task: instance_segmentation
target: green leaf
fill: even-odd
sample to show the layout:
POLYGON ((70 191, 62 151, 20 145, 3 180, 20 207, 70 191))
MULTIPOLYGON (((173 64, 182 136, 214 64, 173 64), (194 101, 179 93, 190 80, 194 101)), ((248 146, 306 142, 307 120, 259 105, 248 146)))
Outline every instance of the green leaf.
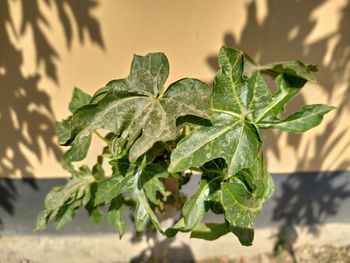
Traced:
POLYGON ((254 122, 264 109, 270 105, 272 98, 272 94, 260 73, 261 72, 256 72, 248 79, 246 84, 247 86, 247 90, 245 96, 242 97, 243 104, 248 114, 249 119, 254 122))
POLYGON ((90 103, 96 103, 103 99, 107 94, 110 89, 110 87, 109 86, 105 86, 96 91, 92 98, 91 97, 90 103))
POLYGON ((131 189, 133 186, 133 174, 132 174, 125 177, 119 176, 114 176, 105 180, 98 184, 95 200, 95 205, 98 205, 104 203, 108 203, 122 193, 127 191, 131 189))
MULTIPOLYGON (((71 115, 69 118, 60 122, 56 122, 55 128, 58 139, 59 144, 63 145, 70 144, 71 148, 65 152, 62 158, 63 165, 66 167, 69 166, 71 162, 79 161, 85 158, 91 143, 91 136, 86 137, 78 143, 73 142, 70 140, 71 136, 71 115)), ((72 113, 74 112, 79 108, 85 105, 89 104, 90 100, 91 100, 91 96, 77 88, 74 88, 73 95, 70 103, 69 108, 72 113)))
POLYGON ((89 148, 91 144, 91 136, 89 136, 84 138, 78 143, 74 142, 71 146, 70 149, 65 152, 62 157, 62 162, 64 163, 68 163, 75 162, 83 160, 86 156, 88 152, 89 148))
POLYGON ((77 194, 84 193, 85 189, 91 185, 96 179, 90 174, 83 174, 85 175, 74 176, 68 180, 67 184, 61 187, 56 187, 51 190, 46 197, 45 201, 45 205, 47 209, 51 210, 55 210, 63 206, 64 204, 72 202, 76 199, 78 195, 78 200, 82 197, 77 194))
POLYGON ((98 156, 97 161, 97 163, 93 166, 92 171, 93 176, 97 179, 96 180, 102 181, 103 180, 107 177, 105 177, 105 172, 103 168, 103 158, 102 156, 98 156))
POLYGON ((193 229, 202 219, 206 212, 205 201, 207 198, 209 194, 209 187, 208 183, 204 180, 200 180, 200 185, 196 192, 191 196, 187 200, 184 205, 182 209, 182 213, 184 218, 185 227, 180 231, 189 231, 193 229))
POLYGON ((214 109, 232 112, 238 114, 242 114, 245 112, 240 98, 245 92, 242 86, 244 86, 242 76, 244 65, 243 57, 243 53, 240 51, 223 47, 220 50, 218 58, 219 60, 220 69, 215 77, 213 85, 214 86, 212 100, 212 106, 214 109))
POLYGON ((211 223, 203 223, 199 224, 192 230, 190 238, 195 238, 207 240, 212 241, 217 239, 231 232, 230 228, 227 224, 211 223))
POLYGON ((148 201, 148 196, 151 196, 150 200, 157 202, 156 193, 158 191, 162 193, 166 193, 164 187, 158 178, 165 178, 170 175, 166 170, 159 165, 153 164, 147 166, 143 164, 136 168, 134 165, 130 165, 128 169, 124 168, 128 166, 125 160, 115 160, 111 163, 116 167, 119 167, 114 171, 124 172, 124 174, 116 174, 112 177, 105 180, 98 185, 95 200, 95 206, 104 203, 108 203, 121 194, 128 191, 136 202, 136 205, 134 215, 135 218, 136 232, 142 232, 150 218, 158 231, 162 232, 161 226, 157 218, 148 201), (122 169, 120 169, 120 162, 122 165, 122 169))
POLYGON ((145 167, 147 168, 143 170, 142 177, 142 182, 141 182, 143 190, 144 190, 147 196, 154 204, 159 205, 159 201, 157 196, 155 195, 159 192, 164 198, 166 196, 166 192, 164 184, 159 180, 162 178, 166 178, 170 176, 170 175, 165 168, 157 164, 152 164, 145 167))
POLYGON ((183 216, 177 224, 171 228, 167 229, 165 233, 168 237, 175 235, 178 231, 185 232, 192 231, 200 223, 208 209, 207 202, 211 200, 213 192, 216 192, 218 186, 220 188, 220 182, 223 178, 222 173, 217 173, 219 174, 215 174, 215 177, 207 178, 202 177, 199 187, 196 192, 187 199, 182 209, 182 214, 183 216))
POLYGON ((277 89, 276 93, 273 95, 272 99, 266 107, 262 109, 260 109, 259 113, 255 118, 255 122, 259 124, 259 123, 264 122, 271 120, 275 120, 279 115, 285 111, 285 107, 292 98, 300 92, 301 88, 305 85, 306 81, 304 79, 288 76, 290 75, 282 74, 275 78, 277 89))
POLYGON ((210 160, 218 158, 224 158, 228 165, 228 176, 232 176, 241 169, 250 167, 255 160, 261 148, 261 140, 255 126, 232 115, 224 113, 214 113, 212 120, 212 126, 206 127, 200 127, 182 140, 180 142, 172 153, 171 158, 171 163, 168 169, 171 172, 177 172, 185 170, 191 167, 199 167, 210 160))
POLYGON ((225 217, 232 228, 232 232, 239 238, 241 243, 245 245, 250 245, 254 235, 253 230, 253 222, 256 216, 261 210, 263 204, 268 197, 272 194, 273 188, 273 182, 264 165, 263 160, 259 158, 256 161, 253 166, 248 169, 244 169, 231 178, 229 182, 225 182, 221 183, 222 202, 225 212, 225 217))
POLYGON ((116 133, 114 149, 120 149, 114 152, 118 155, 130 148, 129 158, 132 163, 154 145, 158 141, 166 141, 176 139, 176 119, 181 116, 192 115, 207 118, 209 117, 209 97, 211 93, 210 89, 207 84, 195 79, 183 79, 172 84, 165 90, 163 86, 168 74, 169 65, 166 56, 162 53, 151 53, 144 57, 139 56, 135 56, 132 65, 130 74, 128 78, 113 81, 107 84, 109 90, 105 97, 95 104, 91 104, 80 108, 73 114, 72 121, 72 136, 70 140, 80 144, 83 139, 88 136, 96 129, 105 129, 116 133))
POLYGON ((119 196, 113 199, 109 208, 107 217, 109 221, 119 234, 119 236, 121 239, 125 232, 126 224, 123 218, 123 204, 121 196, 119 196))
POLYGON ((230 228, 231 232, 237 236, 240 242, 243 246, 251 246, 254 239, 254 230, 249 228, 231 227, 230 228))
POLYGON ((244 228, 252 228, 253 224, 253 220, 258 213, 260 212, 262 203, 261 201, 254 198, 244 183, 236 179, 232 182, 226 183, 222 183, 222 203, 225 210, 225 218, 229 221, 231 225, 238 226, 244 228))
POLYGON ((301 111, 295 113, 289 116, 283 120, 277 120, 269 122, 263 123, 259 126, 266 128, 276 128, 280 129, 284 131, 295 133, 301 133, 306 131, 320 124, 323 119, 324 115, 334 109, 334 107, 322 104, 316 104, 312 105, 306 105, 302 107, 301 111))
POLYGON ((183 216, 174 226, 167 229, 166 230, 164 233, 168 238, 174 237, 178 232, 185 228, 185 224, 183 216))
POLYGON ((144 229, 149 219, 151 219, 152 222, 156 229, 161 233, 163 233, 163 231, 159 221, 157 217, 151 207, 147 199, 147 197, 143 189, 142 188, 142 170, 136 173, 133 182, 134 182, 134 186, 130 191, 134 200, 136 201, 136 206, 134 214, 135 220, 136 231, 141 233, 144 229))
POLYGON ((94 207, 90 212, 89 210, 89 216, 93 223, 97 223, 96 224, 101 222, 104 216, 104 215, 100 210, 98 207, 94 207))
POLYGON ((265 71, 273 75, 286 74, 290 76, 291 76, 314 82, 315 80, 313 73, 313 72, 317 71, 318 67, 315 65, 305 64, 301 62, 296 60, 291 60, 293 61, 271 63, 260 67, 259 68, 260 71, 265 71))
POLYGON ((71 101, 69 105, 69 110, 70 108, 71 113, 73 113, 79 108, 90 103, 91 97, 91 96, 81 90, 77 88, 74 88, 73 95, 71 101))
POLYGON ((252 61, 249 62, 243 52, 233 49, 222 47, 219 54, 219 59, 220 69, 215 78, 213 88, 213 94, 211 104, 215 113, 212 116, 212 126, 201 127, 195 130, 181 141, 171 155, 171 163, 169 167, 169 172, 179 172, 194 167, 199 167, 209 161, 218 158, 224 158, 228 165, 228 171, 227 176, 230 177, 242 169, 250 167, 256 159, 261 147, 261 137, 260 132, 254 123, 255 118, 262 114, 259 112, 266 110, 272 99, 272 95, 261 75, 259 71, 253 72, 249 78, 243 76, 245 65, 255 66, 252 61))
POLYGON ((91 197, 90 190, 92 184, 96 182, 90 171, 86 167, 82 166, 78 171, 72 170, 74 172, 71 177, 64 186, 57 186, 52 189, 47 195, 45 199, 45 209, 39 214, 36 225, 35 230, 38 231, 45 229, 49 221, 53 220, 55 223, 57 229, 62 227, 63 225, 72 220, 77 210, 81 207, 85 206, 91 197))
POLYGON ((71 134, 70 125, 70 119, 66 119, 61 122, 56 122, 55 125, 55 129, 56 135, 58 138, 58 142, 59 144, 63 144, 67 142, 69 139, 71 134))
POLYGON ((61 228, 66 224, 72 220, 77 211, 80 206, 80 204, 79 200, 70 204, 62 206, 57 210, 57 214, 55 214, 55 220, 54 218, 56 229, 60 229, 61 228))
POLYGON ((52 213, 52 211, 46 209, 39 212, 34 229, 34 232, 42 231, 46 229, 50 216, 52 213))

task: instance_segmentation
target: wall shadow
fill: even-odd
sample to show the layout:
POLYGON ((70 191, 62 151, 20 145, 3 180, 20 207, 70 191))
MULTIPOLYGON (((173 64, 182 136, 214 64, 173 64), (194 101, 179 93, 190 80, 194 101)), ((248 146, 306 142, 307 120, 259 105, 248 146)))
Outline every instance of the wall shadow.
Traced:
POLYGON ((140 252, 140 254, 131 259, 129 263, 142 263, 155 262, 159 263, 174 262, 195 262, 194 256, 189 245, 182 243, 180 247, 174 247, 170 244, 175 240, 174 238, 170 239, 166 237, 163 241, 155 240, 154 243, 147 248, 140 252))
MULTIPOLYGON (((320 172, 318 173, 295 173, 288 176, 281 185, 280 194, 275 197, 275 201, 276 205, 273 210, 272 220, 281 223, 281 225, 276 236, 274 251, 277 254, 285 250, 289 252, 293 258, 294 254, 294 245, 298 238, 296 226, 303 226, 307 228, 308 232, 316 236, 320 233, 320 225, 330 221, 330 218, 336 218, 342 222, 344 215, 340 216, 338 215, 341 206, 344 201, 350 198, 350 187, 349 180, 350 174, 347 172, 320 172)), ((345 216, 348 217, 347 213, 345 216)))
POLYGON ((20 27, 16 28, 11 7, 14 1, 8 0, 2 0, 0 4, 0 83, 1 90, 0 103, 0 130, 1 134, 0 143, 0 208, 10 215, 15 215, 15 203, 19 195, 14 185, 9 178, 19 176, 25 184, 34 189, 39 190, 34 178, 35 174, 31 165, 29 155, 35 156, 41 162, 43 155, 53 155, 58 161, 61 156, 61 151, 57 145, 54 130, 54 115, 49 95, 39 85, 40 79, 44 77, 53 80, 58 85, 59 81, 57 70, 59 55, 52 40, 47 37, 43 29, 51 28, 47 18, 52 13, 43 13, 41 6, 46 4, 57 13, 60 23, 64 30, 67 47, 70 48, 73 38, 72 30, 73 26, 77 28, 79 40, 82 45, 87 39, 103 49, 104 45, 98 21, 90 12, 98 6, 98 2, 93 0, 79 0, 75 1, 61 0, 49 0, 45 1, 33 0, 23 0, 19 2, 22 12, 20 16, 20 27), (30 75, 24 74, 21 68, 23 66, 25 54, 22 49, 13 43, 13 39, 18 40, 28 31, 32 35, 37 67, 36 71, 30 75), (40 73, 40 68, 44 68, 44 73, 40 73))
MULTIPOLYGON (((328 103, 335 97, 339 84, 342 83, 345 87, 339 102, 336 106, 336 116, 343 115, 350 110, 349 98, 350 90, 350 36, 349 32, 350 18, 350 0, 346 1, 345 5, 339 11, 340 21, 336 32, 327 35, 310 43, 306 41, 316 27, 317 21, 311 14, 316 10, 331 1, 323 0, 298 1, 294 0, 277 0, 265 1, 267 6, 267 15, 262 21, 257 18, 257 0, 252 0, 246 7, 247 21, 238 41, 232 33, 228 32, 223 36, 223 41, 226 46, 233 47, 243 50, 253 57, 261 64, 277 61, 297 59, 312 64, 318 64, 320 68, 316 76, 321 89, 328 95, 328 103), (335 41, 334 50, 330 55, 327 51, 331 41, 335 41)), ((350 191, 348 183, 345 179, 346 173, 316 173, 311 174, 297 173, 290 176, 283 185, 281 195, 276 198, 276 205, 272 219, 283 224, 277 236, 276 247, 280 246, 281 239, 285 241, 286 249, 293 253, 293 245, 297 238, 294 226, 301 224, 310 225, 310 230, 317 234, 317 230, 312 225, 322 224, 328 217, 337 215, 339 204, 350 197, 350 191), (343 181, 343 185, 338 185, 339 181, 343 181)), ((350 165, 350 158, 344 158, 343 153, 350 145, 350 140, 347 126, 338 118, 333 118, 322 133, 318 135, 305 148, 300 149, 301 135, 287 135, 287 143, 294 149, 297 162, 296 171, 307 170, 338 170, 347 169, 350 165), (305 153, 314 152, 311 157, 305 158, 305 153), (325 162, 330 163, 332 167, 325 167, 325 162), (339 149, 335 152, 335 147, 339 149), (340 127, 344 127, 341 131, 340 127)), ((279 160, 283 153, 278 146, 283 134, 279 132, 265 132, 265 151, 271 151, 279 160)), ((300 96, 293 101, 289 110, 296 111, 305 103, 305 98, 300 96)), ((207 62, 213 70, 217 71, 218 67, 216 55, 207 56, 207 62)))

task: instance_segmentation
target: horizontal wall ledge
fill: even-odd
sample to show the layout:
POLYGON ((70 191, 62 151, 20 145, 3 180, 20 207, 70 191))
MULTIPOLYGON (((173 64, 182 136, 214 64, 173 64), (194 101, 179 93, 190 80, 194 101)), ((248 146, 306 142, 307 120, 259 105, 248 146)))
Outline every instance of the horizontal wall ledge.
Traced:
MULTIPOLYGON (((320 225, 330 223, 350 223, 350 171, 340 171, 338 172, 318 172, 283 174, 273 174, 275 185, 275 191, 271 199, 265 203, 263 210, 254 223, 257 229, 270 228, 278 228, 284 226, 308 226, 312 230, 314 225, 320 225)), ((0 183, 0 220, 1 227, 0 236, 4 237, 8 236, 33 235, 33 228, 39 211, 43 209, 44 197, 53 186, 65 184, 65 179, 60 178, 52 179, 30 179, 22 180, 1 178, 0 183)), ((42 236, 51 235, 81 235, 114 234, 114 229, 108 223, 106 219, 100 224, 93 224, 88 217, 86 212, 83 208, 77 214, 74 220, 57 231, 52 225, 44 232, 36 235, 42 236)), ((187 194, 196 189, 198 181, 193 180, 182 190, 187 194)), ((209 213, 204 220, 214 222, 221 222, 221 218, 209 213)), ((129 214, 125 216, 128 222, 128 232, 133 233, 133 225, 129 214)))

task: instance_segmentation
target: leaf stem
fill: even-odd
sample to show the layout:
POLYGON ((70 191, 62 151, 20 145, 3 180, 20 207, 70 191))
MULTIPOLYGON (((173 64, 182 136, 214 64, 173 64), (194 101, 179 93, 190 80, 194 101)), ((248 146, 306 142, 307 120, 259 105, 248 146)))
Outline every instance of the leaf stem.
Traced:
POLYGON ((97 131, 95 129, 94 133, 102 140, 106 143, 109 144, 109 141, 104 137, 97 131))
POLYGON ((242 115, 234 112, 222 110, 216 109, 211 109, 215 112, 218 112, 228 114, 235 117, 242 119, 243 117, 242 115))

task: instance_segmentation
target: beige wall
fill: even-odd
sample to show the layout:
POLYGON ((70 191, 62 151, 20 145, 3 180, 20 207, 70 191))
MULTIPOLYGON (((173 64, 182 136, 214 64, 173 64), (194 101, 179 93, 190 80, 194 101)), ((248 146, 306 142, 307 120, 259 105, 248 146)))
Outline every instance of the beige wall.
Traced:
MULTIPOLYGON (((23 7, 20 1, 2 1, 3 9, 7 7, 12 23, 2 14, 0 34, 1 47, 0 56, 0 77, 1 81, 0 110, 1 135, 0 140, 0 175, 8 177, 34 176, 39 177, 54 177, 67 175, 56 160, 61 154, 55 143, 51 120, 64 118, 68 113, 68 105, 73 87, 76 86, 91 93, 111 79, 127 77, 133 53, 144 55, 149 52, 164 51, 170 60, 171 73, 168 83, 185 76, 194 77, 211 83, 215 72, 215 54, 223 43, 246 51, 262 63, 296 58, 306 62, 319 64, 321 69, 317 76, 319 85, 309 85, 293 103, 294 111, 303 103, 329 103, 339 108, 327 116, 321 126, 302 136, 276 132, 267 132, 265 149, 270 171, 278 172, 342 170, 350 167, 349 97, 350 87, 350 38, 348 32, 350 12, 350 0, 306 1, 283 0, 271 1, 194 0, 190 1, 150 0, 103 0, 96 2, 96 6, 83 15, 87 1, 77 5, 55 5, 53 0, 50 6, 43 1, 24 1, 28 6, 23 7), (68 18, 68 24, 59 14, 60 6, 68 18), (27 27, 21 31, 22 21, 29 21, 27 27), (84 41, 79 38, 79 29, 83 31, 84 41), (71 33, 71 37, 65 33, 64 24, 71 33), (39 20, 39 11, 45 19, 39 20), (35 3, 39 3, 39 9, 35 9, 35 3), (74 15, 74 10, 79 10, 78 15, 74 15), (71 38, 71 46, 66 45, 71 38), (77 25, 75 18, 80 19, 77 25)), ((90 161, 99 146, 96 141, 89 155, 90 161)))

